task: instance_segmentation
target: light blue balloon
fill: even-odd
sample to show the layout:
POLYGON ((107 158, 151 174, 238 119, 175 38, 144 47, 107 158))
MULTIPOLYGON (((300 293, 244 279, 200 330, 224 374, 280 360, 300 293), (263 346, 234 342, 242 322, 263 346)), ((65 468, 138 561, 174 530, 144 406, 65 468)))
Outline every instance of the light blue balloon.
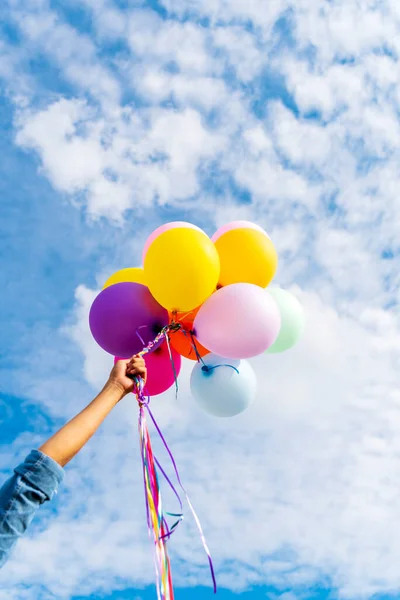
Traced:
POLYGON ((201 362, 195 365, 191 377, 191 388, 192 394, 198 404, 208 413, 217 417, 232 417, 245 411, 253 402, 255 398, 257 387, 256 375, 248 361, 244 360, 227 359, 213 354, 208 354, 203 359, 205 367, 201 362))

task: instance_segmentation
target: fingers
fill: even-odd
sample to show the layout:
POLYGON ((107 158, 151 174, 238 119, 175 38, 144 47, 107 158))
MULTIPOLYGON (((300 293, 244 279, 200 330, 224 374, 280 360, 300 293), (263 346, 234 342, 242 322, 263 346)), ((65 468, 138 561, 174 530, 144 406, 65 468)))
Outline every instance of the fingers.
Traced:
POLYGON ((146 369, 145 361, 144 360, 142 356, 136 355, 135 355, 128 361, 127 365, 127 369, 140 370, 146 369))
POLYGON ((127 364, 126 373, 128 375, 135 376, 139 376, 146 380, 147 375, 147 371, 145 362, 142 356, 134 355, 127 364))

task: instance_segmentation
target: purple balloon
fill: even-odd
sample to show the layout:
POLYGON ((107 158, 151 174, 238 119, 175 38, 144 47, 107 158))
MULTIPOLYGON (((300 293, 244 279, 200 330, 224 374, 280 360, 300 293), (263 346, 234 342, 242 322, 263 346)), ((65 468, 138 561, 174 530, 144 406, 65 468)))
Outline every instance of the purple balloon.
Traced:
POLYGON ((95 340, 104 350, 115 356, 124 356, 129 357, 141 351, 150 342, 154 340, 157 335, 169 322, 168 313, 153 297, 146 286, 131 282, 125 282, 116 284, 102 290, 93 302, 89 316, 90 329, 95 340))

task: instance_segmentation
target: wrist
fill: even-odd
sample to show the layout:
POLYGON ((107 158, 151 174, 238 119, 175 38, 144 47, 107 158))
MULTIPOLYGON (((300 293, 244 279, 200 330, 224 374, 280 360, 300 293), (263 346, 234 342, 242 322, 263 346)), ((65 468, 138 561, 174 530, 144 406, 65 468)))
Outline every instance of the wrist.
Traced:
POLYGON ((117 380, 110 378, 106 383, 103 389, 104 392, 108 392, 115 400, 116 403, 120 401, 124 396, 128 394, 128 390, 126 390, 122 384, 117 380))

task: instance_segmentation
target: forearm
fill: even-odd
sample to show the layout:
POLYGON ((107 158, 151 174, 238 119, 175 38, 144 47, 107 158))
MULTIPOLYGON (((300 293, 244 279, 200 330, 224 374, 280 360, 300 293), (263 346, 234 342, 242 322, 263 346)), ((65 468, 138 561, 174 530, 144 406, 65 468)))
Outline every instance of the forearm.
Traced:
POLYGON ((117 384, 108 382, 96 398, 83 410, 40 447, 39 450, 54 460, 63 467, 75 456, 93 435, 106 417, 125 394, 125 392, 117 384))

